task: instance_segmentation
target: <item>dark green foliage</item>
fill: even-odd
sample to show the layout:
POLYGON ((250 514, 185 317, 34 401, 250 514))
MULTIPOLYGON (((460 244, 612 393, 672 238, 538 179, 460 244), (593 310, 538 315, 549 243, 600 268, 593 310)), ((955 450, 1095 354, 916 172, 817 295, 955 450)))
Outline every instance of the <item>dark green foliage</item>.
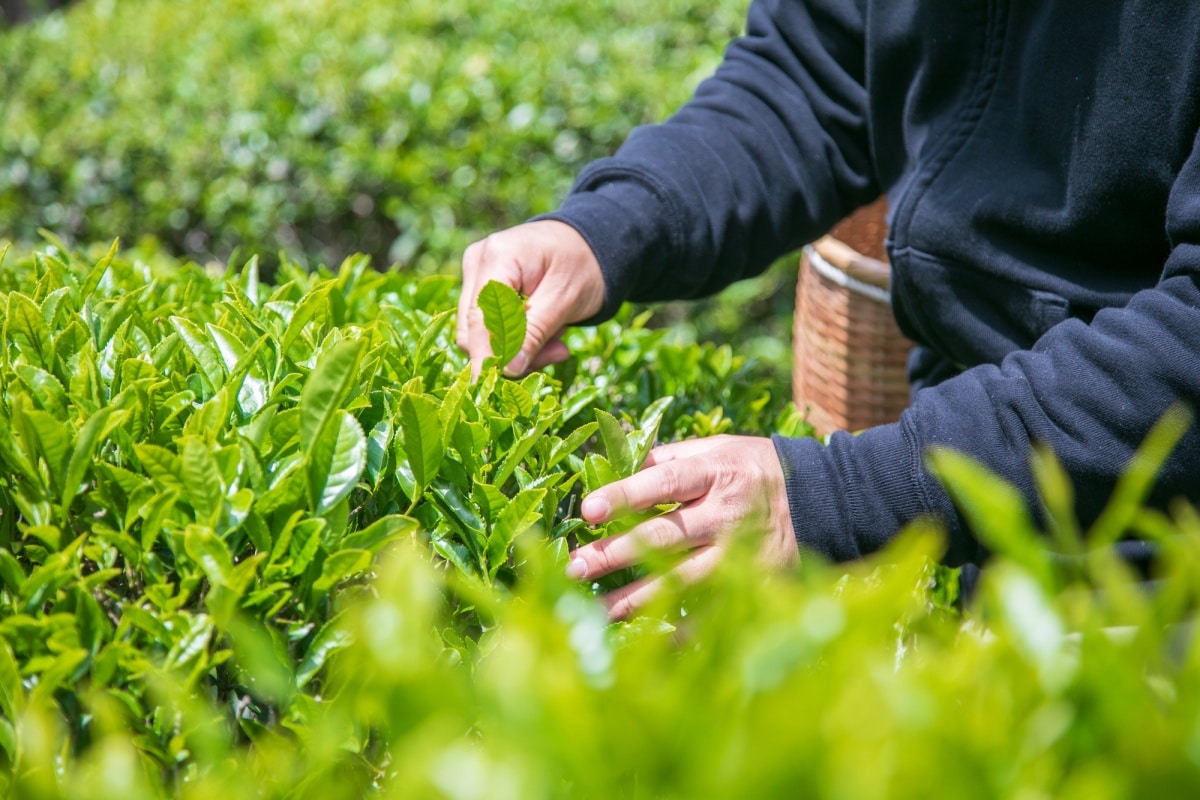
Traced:
POLYGON ((177 253, 225 258, 234 250, 272 254, 282 250, 303 262, 336 263, 352 251, 368 252, 380 263, 422 263, 429 272, 456 258, 470 240, 549 208, 561 197, 581 164, 612 152, 633 126, 660 118, 681 103, 742 25, 746 0, 687 2, 465 0, 254 2, 243 0, 98 0, 0 38, 0 234, 27 241, 43 226, 79 241, 152 235, 177 253))

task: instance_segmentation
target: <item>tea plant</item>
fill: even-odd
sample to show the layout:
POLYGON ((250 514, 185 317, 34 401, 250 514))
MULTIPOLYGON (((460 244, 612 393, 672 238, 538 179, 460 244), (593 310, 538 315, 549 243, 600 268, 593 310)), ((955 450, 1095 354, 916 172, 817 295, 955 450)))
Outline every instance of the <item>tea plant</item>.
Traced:
MULTIPOLYGON (((95 718, 81 709, 84 688, 117 700, 135 722, 140 752, 164 770, 189 764, 189 747, 174 718, 159 711, 147 676, 160 670, 181 677, 183 691, 209 693, 250 738, 284 720, 320 691, 324 664, 348 639, 339 624, 339 593, 368 579, 379 553, 399 540, 417 540, 434 552, 468 594, 508 587, 515 579, 514 541, 534 528, 564 552, 570 540, 598 536, 573 515, 582 478, 591 486, 636 469, 662 428, 672 397, 650 404, 638 420, 620 421, 618 403, 646 388, 628 385, 650 359, 677 358, 672 381, 715 387, 742 365, 711 348, 689 362, 657 334, 608 372, 606 355, 639 340, 639 327, 624 341, 613 324, 578 342, 588 364, 568 366, 570 385, 541 373, 510 382, 491 366, 477 381, 452 341, 452 279, 374 272, 363 257, 349 258, 336 273, 308 273, 284 262, 277 287, 260 282, 253 258, 242 270, 213 275, 192 264, 152 263, 118 257, 115 246, 94 263, 58 247, 0 264, 3 322, 0 331, 0 629, 3 684, 28 689, 34 706, 54 701, 76 747, 90 741, 95 718), (246 659, 274 670, 262 680, 247 672, 246 659)), ((496 287, 487 319, 497 335, 519 343, 524 311, 514 292, 496 287)), ((494 623, 476 602, 458 601, 445 639, 461 649, 494 623)), ((682 397, 663 434, 728 425, 728 420, 682 397)), ((19 755, 12 723, 18 710, 11 697, 0 726, 0 743, 10 761, 19 755)), ((765 392, 753 406, 755 416, 771 403, 765 392)))

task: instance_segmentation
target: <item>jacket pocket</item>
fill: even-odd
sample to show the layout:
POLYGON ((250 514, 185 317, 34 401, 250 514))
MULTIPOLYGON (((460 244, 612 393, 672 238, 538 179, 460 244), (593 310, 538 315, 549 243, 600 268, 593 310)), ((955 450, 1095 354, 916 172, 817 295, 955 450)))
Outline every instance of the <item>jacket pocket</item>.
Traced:
POLYGON ((1026 286, 966 264, 951 262, 909 249, 893 255, 892 296, 893 309, 902 330, 915 341, 929 347, 962 369, 983 363, 998 363, 1011 352, 1030 348, 1048 330, 1071 316, 1070 303, 1063 297, 1055 293, 1026 286))

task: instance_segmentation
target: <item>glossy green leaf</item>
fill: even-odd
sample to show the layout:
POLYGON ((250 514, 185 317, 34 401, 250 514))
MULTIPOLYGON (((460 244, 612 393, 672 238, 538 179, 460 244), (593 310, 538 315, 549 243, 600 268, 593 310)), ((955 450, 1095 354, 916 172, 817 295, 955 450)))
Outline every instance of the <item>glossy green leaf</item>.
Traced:
POLYGON ((334 413, 335 425, 325 428, 310 448, 306 468, 311 507, 318 513, 324 513, 338 504, 353 490, 366 469, 368 444, 361 427, 349 412, 339 410, 334 413))
POLYGON ((488 332, 492 352, 500 365, 507 365, 519 352, 524 342, 526 331, 526 321, 524 301, 520 294, 511 287, 490 279, 484 286, 478 296, 478 304, 483 316, 485 326, 488 332))
POLYGON ((63 484, 61 505, 64 515, 79 490, 97 449, 126 417, 126 411, 114 405, 109 405, 91 415, 76 436, 63 484))
POLYGON ((26 576, 24 571, 17 559, 7 549, 0 549, 0 579, 11 592, 19 593, 26 576))
POLYGON ((66 473, 72 450, 71 445, 72 431, 49 413, 35 409, 22 409, 19 405, 12 410, 15 420, 23 420, 35 439, 37 446, 49 469, 52 486, 60 490, 66 477, 66 473))
POLYGON ((295 681, 297 687, 301 688, 308 684, 319 673, 334 654, 349 647, 353 642, 353 637, 342 625, 341 616, 335 616, 326 623, 314 638, 296 672, 295 681))
POLYGON ((215 391, 223 385, 225 378, 223 363, 219 353, 204 330, 188 319, 178 316, 171 316, 170 321, 177 334, 199 369, 206 381, 210 391, 215 391))
POLYGON ((50 372, 28 364, 19 364, 13 369, 29 393, 37 407, 53 415, 60 420, 65 420, 67 416, 68 400, 66 392, 61 382, 50 372))
POLYGON ((444 454, 443 435, 439 404, 427 396, 410 394, 405 394, 400 401, 399 425, 401 442, 415 482, 414 501, 429 485, 436 475, 444 454))
POLYGON ((606 458, 594 453, 587 456, 584 462, 585 487, 587 492, 592 492, 610 483, 620 480, 622 476, 616 472, 606 458))
MULTIPOLYGON (((493 477, 494 484, 501 487, 514 472, 552 426, 556 425, 562 416, 559 410, 538 419, 532 428, 520 434, 513 446, 505 456, 493 477)), ((514 431, 518 430, 514 425, 514 431)))
POLYGON ((224 486, 213 453, 205 442, 195 437, 188 437, 184 440, 180 460, 181 474, 187 498, 196 513, 196 521, 210 527, 215 527, 221 512, 225 496, 224 486))
POLYGON ((307 328, 317 316, 326 313, 330 291, 333 287, 333 281, 327 281, 313 287, 302 299, 296 307, 290 318, 286 329, 280 341, 280 352, 286 355, 290 353, 294 345, 304 334, 307 328))
POLYGON ((15 345, 27 361, 44 368, 51 368, 52 342, 50 332, 38 306, 30 297, 18 292, 9 293, 4 326, 6 340, 15 345))
POLYGON ((184 532, 184 541, 187 554, 204 573, 213 585, 228 585, 231 581, 234 569, 231 555, 224 541, 209 528, 201 525, 189 525, 184 532))
POLYGON ((650 404, 640 418, 638 430, 630 434, 627 438, 631 448, 633 471, 640 469, 651 449, 655 446, 660 428, 666 413, 674 401, 674 397, 663 397, 650 404))
POLYGON ((257 353, 265 340, 259 340, 253 348, 248 348, 235 334, 209 322, 205 328, 222 359, 228 376, 241 375, 241 385, 237 393, 237 401, 245 415, 251 416, 259 411, 268 401, 266 382, 256 362, 257 353))
POLYGON ((547 467, 554 467, 568 456, 577 452, 583 445, 597 430, 599 426, 595 421, 580 426, 565 438, 556 443, 547 462, 547 467))
POLYGON ((419 527, 417 520, 397 514, 393 514, 382 517, 363 529, 347 536, 341 541, 341 547, 351 549, 361 549, 376 554, 389 544, 416 532, 419 527))
POLYGON ((328 592, 344 579, 361 572, 368 568, 371 562, 371 553, 366 550, 343 549, 327 558, 322 567, 321 575, 313 584, 314 590, 318 592, 328 592))
POLYGON ((616 418, 603 410, 597 409, 595 415, 605 450, 605 454, 610 465, 622 477, 627 477, 633 474, 636 466, 634 460, 633 450, 622 425, 616 418))
POLYGON ((300 399, 300 414, 299 435, 302 448, 308 449, 318 442, 327 427, 336 427, 342 424, 337 414, 354 386, 358 377, 357 370, 363 351, 362 342, 348 340, 337 343, 319 356, 316 367, 305 382, 300 399))
POLYGON ((490 577, 494 578, 507 559, 507 553, 516 537, 540 523, 542 518, 541 505, 547 494, 545 489, 525 489, 513 497, 496 519, 493 524, 487 547, 487 559, 490 577))

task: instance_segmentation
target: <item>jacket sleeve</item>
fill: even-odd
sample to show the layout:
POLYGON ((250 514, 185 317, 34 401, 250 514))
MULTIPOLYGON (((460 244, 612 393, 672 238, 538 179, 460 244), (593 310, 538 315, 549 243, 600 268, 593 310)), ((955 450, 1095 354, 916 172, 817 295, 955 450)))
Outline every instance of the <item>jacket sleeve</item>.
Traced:
POLYGON ((563 220, 580 231, 598 257, 606 281, 607 299, 596 321, 610 316, 625 299, 644 301, 687 298, 711 293, 736 280, 759 272, 781 254, 819 236, 845 214, 879 195, 870 162, 864 81, 863 11, 857 0, 755 0, 749 11, 746 35, 731 44, 717 72, 698 87, 693 98, 665 123, 636 129, 614 156, 588 165, 559 210, 538 218, 563 220))
MULTIPOLYGON (((1138 445, 1163 413, 1179 400, 1194 405, 1200 396, 1200 139, 1198 135, 1191 153, 1172 185, 1165 222, 1171 250, 1156 287, 1136 293, 1125 307, 1101 310, 1090 324, 1071 319, 1052 328, 1030 350, 1014 352, 1000 364, 975 367, 935 387, 921 391, 898 423, 870 430, 857 437, 837 433, 826 447, 810 440, 775 439, 788 482, 791 510, 800 543, 837 560, 851 559, 880 547, 900 526, 923 514, 932 513, 948 522, 950 563, 979 562, 984 556, 934 478, 923 468, 922 457, 931 445, 944 445, 968 454, 1019 487, 1031 501, 1035 495, 1029 460, 1030 446, 1037 441, 1050 445, 1074 482, 1078 514, 1085 525, 1095 520, 1138 445)), ((1160 507, 1176 496, 1200 502, 1200 434, 1193 423, 1161 472, 1151 501, 1160 507)))

